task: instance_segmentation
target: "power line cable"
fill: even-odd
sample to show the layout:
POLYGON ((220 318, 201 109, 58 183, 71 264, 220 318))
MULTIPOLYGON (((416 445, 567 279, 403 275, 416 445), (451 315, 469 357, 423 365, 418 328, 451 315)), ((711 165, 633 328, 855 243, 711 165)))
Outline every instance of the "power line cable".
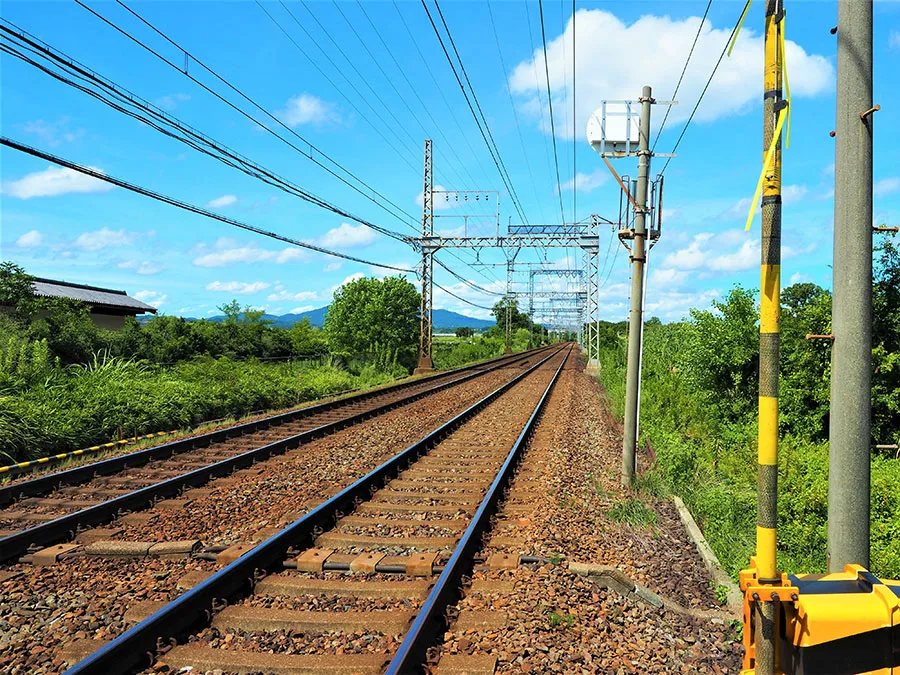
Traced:
MULTIPOLYGON (((536 183, 529 158, 526 150, 517 112, 510 87, 505 82, 505 88, 508 95, 511 108, 514 116, 515 124, 523 155, 525 159, 535 198, 539 206, 542 220, 547 221, 543 209, 543 203, 538 196, 536 183)), ((508 72, 500 43, 492 8, 490 0, 486 3, 501 65, 503 76, 505 81, 508 72)))
MULTIPOLYGON (((30 37, 25 32, 18 32, 5 25, 0 25, 3 36, 11 44, 3 43, 2 50, 40 69, 56 79, 72 86, 117 110, 147 124, 159 131, 233 167, 315 205, 362 224, 389 237, 405 242, 403 235, 365 220, 315 195, 213 139, 93 71, 48 45, 30 37), (55 71, 21 51, 23 48, 59 68, 62 72, 55 71), (71 76, 86 82, 87 86, 77 83, 71 76)), ((3 23, 15 26, 4 18, 3 23)))
MULTIPOLYGON (((730 43, 733 37, 736 33, 740 24, 740 20, 735 25, 728 39, 725 44, 721 53, 697 101, 675 144, 671 152, 673 155, 668 158, 659 175, 663 175, 666 169, 670 163, 685 134, 711 83, 724 57, 730 43)), ((741 15, 742 16, 752 0, 747 0, 741 15)))
POLYGON ((547 93, 551 126, 551 135, 553 143, 553 156, 556 172, 556 177, 557 189, 561 219, 561 223, 565 223, 565 219, 562 201, 562 187, 560 179, 558 153, 555 131, 555 126, 552 102, 551 90, 549 76, 549 66, 547 53, 545 24, 543 12, 543 0, 539 0, 539 5, 541 29, 546 81, 547 93))
MULTIPOLYGON (((475 110, 475 106, 481 111, 474 90, 472 90, 472 99, 476 102, 474 106, 465 87, 429 9, 425 0, 420 1, 428 17, 435 34, 439 41, 469 108, 501 178, 519 215, 523 222, 527 221, 519 203, 518 198, 499 155, 499 151, 492 142, 489 128, 485 129, 475 110)), ((460 69, 468 82, 468 77, 460 59, 460 69)), ((448 36, 455 51, 455 46, 448 30, 448 36)), ((445 30, 447 29, 446 22, 444 21, 445 30)), ((439 14, 440 9, 436 2, 439 14)))
MULTIPOLYGON (((679 90, 701 33, 713 0, 709 0, 694 38, 693 42, 671 98, 675 99, 679 90)), ((673 104, 669 102, 661 125, 655 137, 651 152, 653 152, 664 129, 673 104)))
MULTIPOLYGON (((334 6, 374 64, 393 90, 397 97, 420 128, 425 136, 429 137, 430 133, 407 101, 405 96, 400 92, 394 82, 381 65, 381 60, 374 55, 366 42, 362 37, 354 24, 347 15, 336 0, 331 0, 334 6)), ((434 120, 427 107, 418 95, 417 91, 410 86, 414 95, 419 99, 420 109, 428 115, 434 125, 434 130, 440 135, 444 142, 440 147, 435 149, 435 153, 443 155, 443 150, 446 149, 456 156, 457 161, 461 163, 452 146, 443 134, 440 127, 434 120)), ((466 185, 457 169, 447 162, 447 166, 452 169, 457 185, 466 185)))
MULTIPOLYGON (((431 78, 436 90, 445 104, 450 115, 454 122, 459 133, 459 137, 463 139, 472 154, 473 158, 477 158, 478 154, 469 140, 469 135, 465 133, 459 120, 452 106, 451 106, 444 93, 443 88, 438 81, 426 58, 419 47, 417 39, 399 8, 396 0, 392 0, 393 6, 410 39, 411 43, 415 48, 423 65, 431 78)), ((482 163, 479 161, 477 165, 489 183, 490 179, 482 163)), ((359 0, 357 1, 365 14, 364 4, 359 0)))
MULTIPOLYGON (((352 100, 344 93, 343 89, 334 85, 333 81, 306 52, 287 30, 282 25, 265 7, 260 1, 256 0, 257 5, 285 36, 291 43, 323 77, 332 84, 338 93, 362 118, 367 120, 372 127, 401 160, 414 172, 418 172, 418 169, 410 159, 411 155, 407 156, 390 141, 386 137, 376 125, 363 114, 352 100)), ((385 127, 403 148, 404 143, 362 93, 335 63, 309 32, 283 3, 281 4, 294 21, 308 37, 357 96, 362 99, 371 112, 385 127)))
POLYGON ((171 61, 136 37, 79 0, 75 0, 78 5, 154 56, 179 72, 219 100, 311 161, 384 210, 402 221, 402 217, 377 200, 382 200, 409 218, 414 218, 388 198, 310 142, 261 105, 152 24, 121 0, 117 0, 118 4, 174 47, 183 53, 186 60, 198 65, 227 87, 293 136, 309 147, 308 152, 281 135, 193 76, 184 68, 171 61), (325 160, 363 187, 355 185, 326 165, 318 158, 325 160))
POLYGON ((455 278, 469 287, 481 293, 488 295, 500 296, 501 297, 505 295, 504 293, 500 293, 486 289, 465 278, 446 265, 441 261, 435 257, 433 258, 434 262, 451 274, 455 278))
POLYGON ((213 212, 203 208, 128 182, 99 171, 50 154, 3 136, 0 140, 0 144, 94 178, 171 205, 224 223, 309 250, 358 263, 395 271, 414 274, 413 270, 375 262, 352 256, 278 234, 213 212))
POLYGON ((466 299, 456 294, 433 281, 433 285, 437 288, 451 296, 467 304, 477 308, 489 311, 493 311, 493 308, 484 306, 473 302, 466 299))

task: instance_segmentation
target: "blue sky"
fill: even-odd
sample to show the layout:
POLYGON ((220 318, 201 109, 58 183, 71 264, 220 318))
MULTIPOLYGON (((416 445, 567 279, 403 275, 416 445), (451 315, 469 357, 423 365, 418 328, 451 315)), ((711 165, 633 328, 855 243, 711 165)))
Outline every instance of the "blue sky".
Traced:
MULTIPOLYGON (((282 120, 284 124, 401 208, 406 220, 395 218, 73 2, 7 2, 2 5, 2 17, 218 141, 363 219, 407 235, 421 214, 422 146, 426 137, 435 139, 435 184, 446 189, 499 190, 501 223, 520 222, 420 2, 318 2, 304 3, 252 2, 133 2, 131 8, 282 120)), ((203 317, 233 298, 276 314, 323 306, 346 278, 389 272, 297 248, 161 204, 4 148, 0 152, 0 258, 21 264, 32 274, 124 289, 169 314, 203 317)), ((403 244, 241 173, 91 98, 7 54, 2 54, 2 134, 104 172, 280 234, 377 262, 412 268, 417 257, 403 244)), ((758 218, 750 234, 742 231, 761 162, 762 3, 754 2, 732 56, 724 61, 666 173, 663 237, 652 252, 647 313, 673 321, 725 294, 733 284, 758 287, 758 218)), ((563 209, 571 221, 575 185, 578 220, 595 213, 615 220, 619 201, 616 184, 584 138, 585 121, 602 99, 637 98, 646 83, 660 101, 670 98, 707 3, 703 2, 578 2, 575 20, 575 121, 572 117, 572 4, 547 1, 544 10, 563 209)), ((444 0, 441 8, 529 222, 560 221, 537 2, 459 2, 444 0)), ((834 88, 836 3, 787 1, 788 70, 793 97, 791 148, 785 152, 783 283, 801 280, 831 286, 834 88)), ((875 100, 883 107, 876 117, 875 220, 895 224, 900 220, 900 95, 892 84, 900 58, 900 2, 875 2, 875 100)), ((743 5, 715 0, 656 150, 667 153, 676 140, 743 5)), ((608 320, 625 319, 629 293, 627 255, 603 229, 601 311, 608 320)), ((438 258, 475 284, 502 294, 506 275, 501 252, 485 250, 476 258, 471 251, 442 252, 438 258)), ((468 213, 471 233, 490 231, 495 202, 439 203, 438 231, 458 231, 468 213)), ((185 56, 114 2, 86 3, 183 68, 185 56)), ((437 268, 437 283, 476 305, 490 306, 497 297, 478 292, 437 268)), ((488 312, 437 290, 435 305, 480 317, 488 312)), ((191 62, 188 72, 237 103, 239 99, 191 62)), ((554 250, 545 264, 564 267, 580 258, 580 253, 554 250)), ((616 160, 618 172, 636 174, 636 160, 616 160)), ((529 266, 518 266, 517 290, 526 290, 529 266)), ((566 283, 543 278, 540 287, 566 291, 566 283)), ((537 262, 540 252, 522 251, 518 262, 537 262)), ((661 104, 652 111, 655 129, 666 111, 661 104)), ((653 173, 667 160, 654 158, 653 173)))

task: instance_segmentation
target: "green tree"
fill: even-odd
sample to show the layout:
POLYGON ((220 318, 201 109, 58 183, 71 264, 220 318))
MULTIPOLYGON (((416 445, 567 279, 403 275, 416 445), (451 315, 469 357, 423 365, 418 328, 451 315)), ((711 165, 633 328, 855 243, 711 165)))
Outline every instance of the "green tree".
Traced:
POLYGON ((411 283, 401 276, 380 279, 364 277, 345 284, 336 291, 325 320, 324 329, 330 347, 333 352, 346 356, 375 356, 382 361, 385 354, 395 354, 398 361, 409 367, 414 366, 419 332, 419 294, 411 283))
POLYGON ((532 322, 527 315, 519 311, 519 307, 517 299, 509 297, 505 297, 494 304, 491 313, 495 318, 497 324, 488 330, 488 334, 505 336, 509 328, 510 335, 515 334, 517 329, 524 328, 530 331, 532 327, 532 322))
POLYGON ((327 353, 328 349, 327 341, 324 334, 321 330, 312 327, 308 318, 305 317, 294 324, 288 331, 293 353, 299 355, 317 355, 327 353))
POLYGON ((759 349, 758 326, 758 312, 752 291, 736 285, 723 301, 713 301, 713 310, 691 310, 692 328, 687 336, 682 365, 685 375, 698 391, 708 392, 711 405, 726 406, 732 414, 746 414, 756 405, 758 386, 758 363, 759 349))
POLYGON ((460 327, 455 330, 456 337, 465 339, 467 338, 471 338, 475 333, 474 329, 470 327, 460 327))

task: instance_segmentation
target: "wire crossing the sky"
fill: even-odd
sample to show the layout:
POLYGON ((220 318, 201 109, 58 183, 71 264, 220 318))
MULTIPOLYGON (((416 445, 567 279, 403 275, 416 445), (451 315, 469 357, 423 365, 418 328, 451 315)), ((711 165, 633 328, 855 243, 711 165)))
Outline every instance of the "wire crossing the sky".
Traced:
POLYGON ((0 140, 0 144, 80 173, 187 211, 274 239, 323 254, 375 267, 406 273, 415 274, 414 270, 376 262, 337 252, 320 246, 281 235, 216 213, 203 208, 154 191, 106 174, 98 170, 90 168, 45 152, 3 136, 0 140))

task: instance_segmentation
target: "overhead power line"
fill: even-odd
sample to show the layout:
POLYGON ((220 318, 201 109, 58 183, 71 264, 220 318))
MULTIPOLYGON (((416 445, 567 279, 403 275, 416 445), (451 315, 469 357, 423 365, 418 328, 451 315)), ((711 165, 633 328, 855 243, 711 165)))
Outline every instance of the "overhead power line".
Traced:
POLYGON ((542 44, 544 59, 546 82, 549 110, 551 125, 551 135, 553 143, 553 156, 556 172, 557 191, 558 195, 561 221, 561 223, 565 223, 565 219, 562 200, 562 187, 560 179, 558 153, 557 147, 551 89, 549 77, 549 68, 546 41, 546 33, 543 9, 543 0, 539 0, 539 4, 542 44))
POLYGON ((184 54, 186 60, 199 66, 281 128, 310 148, 305 149, 283 136, 189 73, 188 69, 168 59, 145 43, 104 16, 100 14, 80 0, 74 0, 77 4, 109 26, 154 56, 182 74, 219 100, 314 163, 358 193, 401 221, 405 220, 397 211, 416 223, 417 219, 403 209, 291 128, 271 112, 238 88, 127 5, 121 0, 116 0, 122 7, 174 47, 184 54), (331 164, 334 168, 326 165, 323 160, 331 164), (385 203, 393 207, 388 208, 385 203))
POLYGON ((450 54, 425 0, 420 0, 441 46, 483 139, 487 146, 492 159, 508 192, 516 210, 523 222, 528 222, 519 202, 517 194, 503 162, 479 103, 453 39, 439 6, 435 0, 435 5, 448 36, 451 46, 456 54, 463 77, 462 79, 450 54), (471 98, 463 82, 464 77, 471 91, 471 98))
POLYGON ((500 297, 504 296, 506 293, 501 293, 484 288, 467 279, 459 274, 435 257, 434 262, 451 274, 454 277, 461 282, 474 290, 487 295, 492 295, 500 297))
MULTIPOLYGON (((0 25, 4 40, 0 49, 36 67, 55 78, 154 128, 160 132, 249 175, 324 209, 364 225, 380 233, 400 241, 406 241, 403 235, 357 216, 315 195, 188 125, 55 49, 23 32, 18 32, 5 25, 0 25), (44 62, 36 61, 40 57, 44 62)), ((4 19, 2 23, 14 25, 4 19)))
MULTIPOLYGON (((664 165, 660 175, 664 174, 692 121, 709 87, 724 57, 730 43, 739 28, 740 22, 739 18, 725 43, 718 59, 692 111, 679 136, 671 152, 671 154, 664 165)), ((747 0, 741 14, 742 18, 752 0, 747 0)))
POLYGON ((366 265, 406 273, 415 274, 414 270, 394 266, 376 262, 341 253, 306 242, 287 237, 216 213, 200 207, 131 183, 96 170, 45 152, 3 136, 0 140, 0 144, 80 173, 187 211, 302 248, 366 265))
MULTIPOLYGON (((673 93, 670 99, 675 100, 690 62, 709 11, 713 0, 708 0, 707 4, 696 33, 691 47, 673 93)), ((665 126, 673 104, 669 102, 661 125, 654 140, 651 152, 654 151, 665 126)))
POLYGON ((492 311, 493 308, 477 304, 464 298, 441 286, 435 282, 432 284, 437 288, 451 296, 471 306, 488 311, 492 311))

